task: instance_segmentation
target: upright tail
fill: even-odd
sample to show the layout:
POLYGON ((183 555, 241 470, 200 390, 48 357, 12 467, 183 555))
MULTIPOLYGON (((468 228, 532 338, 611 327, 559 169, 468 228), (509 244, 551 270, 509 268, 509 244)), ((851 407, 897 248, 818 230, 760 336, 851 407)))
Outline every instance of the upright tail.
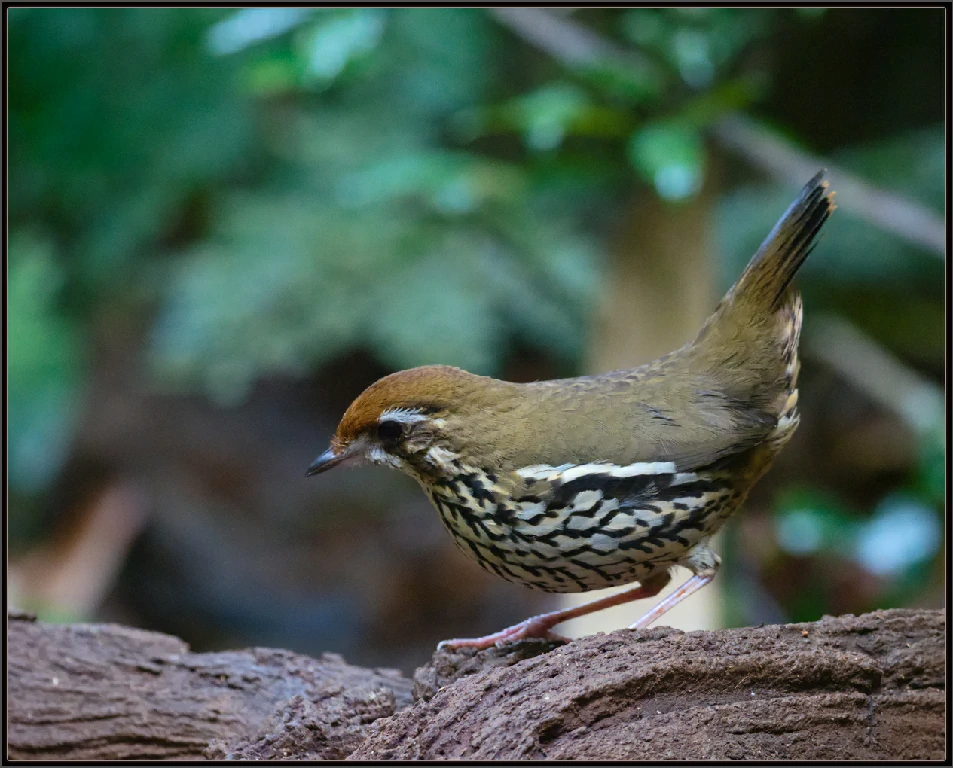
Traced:
POLYGON ((778 310, 794 276, 814 247, 820 230, 834 208, 833 193, 828 191, 829 183, 823 179, 824 173, 823 169, 811 179, 772 230, 753 257, 726 299, 735 302, 740 301, 757 306, 761 311, 769 312, 778 310))
POLYGON ((725 296, 690 347, 690 356, 696 369, 710 372, 732 396, 777 418, 796 421, 796 385, 799 366, 797 352, 802 312, 800 297, 791 284, 796 273, 815 245, 821 228, 834 209, 832 196, 822 170, 810 180, 761 245, 736 283, 725 296))
POLYGON ((738 343, 764 325, 786 305, 791 303, 789 287, 796 273, 814 247, 821 228, 834 209, 833 196, 821 170, 809 181, 763 242, 740 277, 720 302, 692 345, 697 348, 725 345, 737 347, 738 343))

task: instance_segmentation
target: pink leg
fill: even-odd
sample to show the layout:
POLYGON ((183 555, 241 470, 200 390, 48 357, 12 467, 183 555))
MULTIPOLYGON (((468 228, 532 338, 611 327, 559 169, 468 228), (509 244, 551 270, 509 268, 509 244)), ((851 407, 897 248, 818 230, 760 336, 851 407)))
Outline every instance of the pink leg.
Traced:
POLYGON ((636 622, 630 626, 630 629, 647 627, 674 606, 712 581, 714 577, 714 572, 703 575, 697 574, 693 576, 677 590, 660 602, 636 622))
POLYGON ((468 647, 483 649, 502 644, 507 641, 515 641, 531 638, 540 638, 557 642, 567 642, 566 638, 550 631, 552 627, 562 622, 604 609, 636 600, 656 596, 666 585, 671 578, 667 570, 654 575, 633 589, 613 595, 579 606, 536 616, 493 634, 478 638, 445 640, 438 644, 438 649, 468 647))

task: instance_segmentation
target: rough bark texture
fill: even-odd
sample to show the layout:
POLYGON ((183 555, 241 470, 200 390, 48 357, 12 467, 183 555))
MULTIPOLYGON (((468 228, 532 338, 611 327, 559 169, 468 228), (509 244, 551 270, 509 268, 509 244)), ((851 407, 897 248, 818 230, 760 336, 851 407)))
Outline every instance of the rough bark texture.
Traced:
POLYGON ((499 651, 438 653, 432 665, 416 674, 417 705, 371 726, 370 735, 349 759, 587 759, 591 760, 726 759, 936 759, 945 756, 945 613, 898 610, 824 619, 818 623, 687 633, 667 628, 620 631, 588 637, 524 661, 510 652, 508 666, 499 651), (485 670, 454 680, 479 666, 477 658, 486 657, 485 670))
POLYGON ((627 630, 589 637, 564 646, 532 641, 486 651, 438 652, 413 680, 415 704, 411 705, 411 682, 393 671, 359 669, 332 655, 314 659, 283 651, 255 650, 195 655, 177 638, 110 625, 45 625, 21 616, 9 616, 9 758, 88 759, 130 758, 385 759, 803 759, 943 759, 945 740, 945 612, 898 610, 824 619, 816 623, 690 633, 669 629, 627 630))
POLYGON ((28 616, 8 615, 8 757, 15 759, 189 759, 251 756, 340 759, 360 745, 367 723, 411 702, 411 683, 396 671, 363 669, 346 664, 339 656, 328 654, 316 659, 280 650, 257 649, 220 653, 191 654, 185 642, 171 636, 113 625, 55 625, 32 622, 28 616))

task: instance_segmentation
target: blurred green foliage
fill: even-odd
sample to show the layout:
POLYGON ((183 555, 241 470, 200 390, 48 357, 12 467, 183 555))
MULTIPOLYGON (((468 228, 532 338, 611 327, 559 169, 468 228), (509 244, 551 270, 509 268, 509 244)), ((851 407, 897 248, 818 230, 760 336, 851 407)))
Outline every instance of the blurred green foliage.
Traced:
POLYGON ((13 234, 9 243, 12 264, 8 277, 7 307, 9 322, 8 331, 11 341, 7 358, 10 408, 8 465, 10 474, 20 489, 34 493, 42 492, 52 481, 52 474, 62 461, 69 444, 70 430, 76 418, 78 392, 84 370, 82 356, 83 346, 79 328, 62 314, 56 300, 63 281, 62 271, 52 257, 51 243, 24 230, 13 234))
MULTIPOLYGON (((806 260, 801 276, 811 283, 880 286, 901 285, 926 294, 927 300, 934 301, 943 294, 943 260, 890 234, 873 228, 850 212, 840 208, 824 232, 824 258, 806 260)), ((831 162, 882 188, 902 193, 942 217, 945 194, 945 133, 941 124, 831 154, 831 162)), ((764 185, 740 189, 725 196, 719 222, 720 250, 724 255, 721 265, 721 287, 728 288, 747 261, 747 254, 756 249, 776 218, 774 211, 785 208, 790 194, 764 185)), ((882 310, 904 312, 908 307, 884 305, 882 310)))
MULTIPOLYGON (((773 61, 764 52, 830 17, 824 10, 689 8, 575 11, 571 16, 609 40, 615 53, 564 64, 526 44, 483 9, 277 8, 14 9, 9 10, 9 262, 10 484, 20 500, 42 496, 66 456, 90 365, 94 331, 110 308, 149 317, 146 380, 151 388, 202 392, 223 404, 237 404, 264 375, 303 377, 350 350, 367 349, 389 368, 441 362, 498 374, 513 348, 541 350, 569 375, 578 369, 604 272, 604 231, 637 178, 671 201, 691 198, 710 166, 704 130, 726 110, 752 110, 771 90, 773 61)), ((942 261, 844 214, 825 231, 824 258, 807 262, 804 289, 856 321, 890 348, 929 367, 942 362, 942 261)), ((938 124, 838 150, 832 160, 941 214, 945 187, 944 129, 938 124)), ((720 265, 727 285, 790 199, 790 188, 740 185, 719 206, 720 265)), ((934 508, 942 496, 944 450, 934 438, 908 491, 934 508)), ((797 525, 792 510, 811 505, 782 503, 782 525, 797 525)))

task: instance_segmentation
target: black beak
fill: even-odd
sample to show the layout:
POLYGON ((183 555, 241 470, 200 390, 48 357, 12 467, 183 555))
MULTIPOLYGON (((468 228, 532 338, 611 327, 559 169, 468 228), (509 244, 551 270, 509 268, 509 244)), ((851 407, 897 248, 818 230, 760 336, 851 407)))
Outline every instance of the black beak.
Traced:
POLYGON ((345 460, 349 456, 345 451, 338 454, 332 448, 328 448, 326 451, 316 458, 308 468, 306 472, 306 476, 313 476, 332 468, 345 460))

